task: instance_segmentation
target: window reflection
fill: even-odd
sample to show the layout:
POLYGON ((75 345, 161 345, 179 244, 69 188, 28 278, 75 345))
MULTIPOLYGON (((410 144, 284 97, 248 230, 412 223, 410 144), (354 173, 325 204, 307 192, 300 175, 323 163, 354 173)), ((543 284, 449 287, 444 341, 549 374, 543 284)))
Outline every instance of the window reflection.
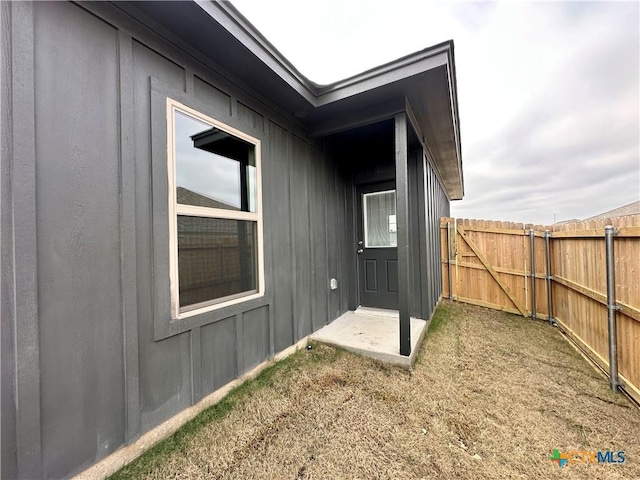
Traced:
POLYGON ((179 204, 221 209, 256 212, 256 182, 255 149, 253 145, 177 110, 174 117, 175 126, 175 135, 174 139, 176 162, 176 197, 179 204))
POLYGON ((178 215, 178 226, 179 297, 181 307, 190 306, 197 309, 202 303, 233 297, 239 294, 257 290, 257 261, 256 222, 247 221, 178 215))

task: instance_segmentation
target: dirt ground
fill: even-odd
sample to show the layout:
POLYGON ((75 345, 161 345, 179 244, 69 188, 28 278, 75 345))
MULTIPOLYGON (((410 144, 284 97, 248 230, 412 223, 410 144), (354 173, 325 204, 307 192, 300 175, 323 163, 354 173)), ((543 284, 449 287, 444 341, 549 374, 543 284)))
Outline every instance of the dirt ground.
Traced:
POLYGON ((336 479, 340 478, 449 479, 535 478, 590 479, 640 478, 640 410, 620 394, 611 393, 606 379, 594 370, 555 329, 545 323, 468 305, 443 302, 436 313, 413 371, 408 372, 317 344, 275 366, 199 419, 121 472, 117 478, 193 478, 336 479), (569 464, 561 468, 549 459, 555 449, 562 451, 625 451, 623 464, 569 464))

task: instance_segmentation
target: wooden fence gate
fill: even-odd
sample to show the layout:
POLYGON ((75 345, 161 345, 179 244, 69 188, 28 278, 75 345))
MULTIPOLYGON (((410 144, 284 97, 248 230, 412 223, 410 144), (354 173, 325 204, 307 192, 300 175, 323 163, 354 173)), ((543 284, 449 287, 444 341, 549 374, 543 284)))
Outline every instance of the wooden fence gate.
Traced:
POLYGON ((640 403, 640 215, 601 220, 544 227, 511 222, 442 218, 441 224, 443 296, 454 300, 553 322, 605 371, 609 372, 609 351, 607 286, 604 226, 609 225, 616 227, 613 243, 615 274, 615 307, 618 375, 620 387, 640 403))

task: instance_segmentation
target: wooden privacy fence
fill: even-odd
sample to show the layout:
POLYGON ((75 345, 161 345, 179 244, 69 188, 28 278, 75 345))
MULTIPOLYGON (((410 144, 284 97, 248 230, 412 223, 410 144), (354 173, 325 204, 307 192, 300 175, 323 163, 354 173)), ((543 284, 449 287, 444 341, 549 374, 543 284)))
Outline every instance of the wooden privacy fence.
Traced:
POLYGON ((555 324, 610 376, 612 387, 619 387, 640 403, 640 215, 630 216, 544 227, 510 222, 441 218, 441 231, 443 296, 459 301, 550 321, 555 324), (611 224, 609 247, 610 257, 606 255, 605 228, 611 224), (607 258, 611 269, 608 277, 607 258))

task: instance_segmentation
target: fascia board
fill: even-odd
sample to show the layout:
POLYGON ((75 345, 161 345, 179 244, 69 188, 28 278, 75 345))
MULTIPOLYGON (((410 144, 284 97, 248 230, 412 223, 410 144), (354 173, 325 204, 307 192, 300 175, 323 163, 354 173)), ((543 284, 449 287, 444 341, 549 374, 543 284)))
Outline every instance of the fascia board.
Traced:
POLYGON ((321 106, 398 81, 420 74, 449 63, 448 51, 445 45, 434 50, 430 49, 421 51, 349 78, 321 88, 318 95, 317 106, 321 106))
POLYGON ((452 42, 448 41, 401 58, 340 81, 325 85, 318 85, 304 76, 244 17, 230 2, 219 2, 208 0, 194 0, 202 9, 235 37, 258 58, 270 68, 313 106, 318 107, 388 84, 419 74, 448 63, 452 42))
POLYGON ((448 54, 450 58, 447 70, 448 74, 449 87, 451 108, 452 108, 452 117, 454 121, 454 132, 456 144, 456 150, 461 187, 461 199, 464 195, 464 179, 462 161, 461 142, 460 133, 461 131, 458 105, 457 88, 457 78, 455 68, 454 48, 452 43, 448 54))

